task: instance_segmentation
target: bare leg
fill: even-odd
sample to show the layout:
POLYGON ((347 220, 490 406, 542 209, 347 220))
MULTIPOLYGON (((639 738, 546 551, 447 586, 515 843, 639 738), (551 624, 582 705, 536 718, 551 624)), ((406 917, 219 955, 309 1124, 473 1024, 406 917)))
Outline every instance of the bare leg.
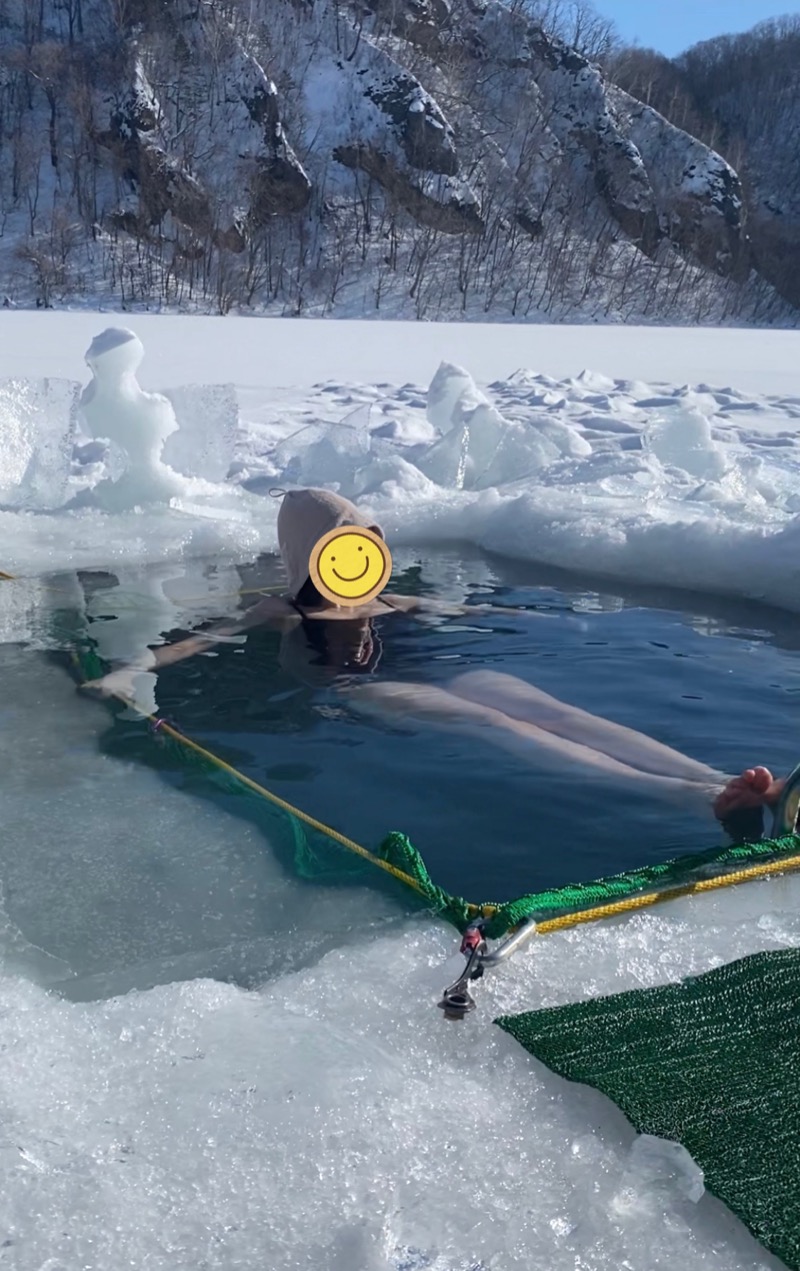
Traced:
POLYGON ((555 768, 561 773, 565 763, 575 764, 632 787, 686 803, 688 799, 708 809, 727 779, 723 775, 698 765, 704 773, 704 780, 694 780, 643 771, 591 747, 507 714, 502 711, 433 686, 411 683, 383 682, 357 686, 348 693, 352 703, 363 710, 409 718, 453 731, 477 735, 535 762, 537 766, 555 768))
POLYGON ((720 789, 713 804, 715 814, 721 819, 742 808, 776 805, 784 785, 783 780, 775 780, 768 769, 760 767, 745 770, 739 777, 731 778, 639 732, 566 704, 514 676, 492 671, 482 670, 467 673, 455 679, 449 686, 451 692, 470 700, 500 709, 503 713, 593 748, 639 770, 720 789))
POLYGON ((639 732, 564 703, 514 676, 486 670, 463 673, 447 686, 457 696, 500 710, 507 715, 602 753, 640 771, 706 785, 722 785, 726 779, 724 774, 669 747, 639 732))

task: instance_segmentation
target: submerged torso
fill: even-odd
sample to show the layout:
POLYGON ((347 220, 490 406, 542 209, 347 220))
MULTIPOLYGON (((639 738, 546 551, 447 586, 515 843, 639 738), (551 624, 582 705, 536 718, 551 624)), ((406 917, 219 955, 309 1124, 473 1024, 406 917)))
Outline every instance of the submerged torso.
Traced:
POLYGON ((328 611, 308 609, 295 602, 289 602, 300 620, 284 628, 279 655, 281 669, 295 676, 300 682, 314 685, 331 684, 354 675, 369 675, 377 670, 383 651, 380 630, 390 619, 394 628, 398 622, 409 621, 392 603, 391 598, 381 599, 367 607, 368 617, 360 609, 357 616, 338 610, 332 622, 328 611))
MULTIPOLYGON (((302 690, 329 690, 343 687, 355 677, 361 679, 378 674, 388 633, 400 638, 417 623, 387 597, 358 612, 358 618, 346 610, 316 610, 286 603, 284 616, 280 621, 251 628, 240 641, 218 643, 210 658, 198 657, 165 666, 158 672, 157 697, 159 712, 168 715, 179 708, 183 721, 196 700, 198 720, 210 712, 219 726, 235 728, 236 719, 260 719, 281 731, 292 723, 281 721, 281 708, 273 709, 270 703, 282 703, 292 698, 297 709, 303 697, 310 711, 312 699, 302 690)), ((179 642, 188 633, 178 630, 170 634, 169 644, 179 642)))

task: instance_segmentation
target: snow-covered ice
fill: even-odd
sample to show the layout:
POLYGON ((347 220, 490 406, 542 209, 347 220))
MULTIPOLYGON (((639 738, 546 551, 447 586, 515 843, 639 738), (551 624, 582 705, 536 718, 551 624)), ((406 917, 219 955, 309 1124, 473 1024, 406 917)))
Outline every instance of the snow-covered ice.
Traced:
POLYGON ((270 466, 284 484, 311 486, 322 485, 338 489, 348 496, 355 494, 359 475, 369 464, 371 455, 370 408, 369 403, 358 407, 341 420, 306 425, 277 445, 270 457, 270 466))
POLYGON ((268 1266, 276 1271, 473 1271, 679 1268, 684 1271, 777 1271, 778 1266, 703 1188, 698 1170, 673 1148, 637 1138, 618 1112, 595 1092, 562 1083, 489 1022, 497 1015, 675 979, 755 950, 800 944, 800 879, 777 880, 550 937, 479 985, 477 1013, 462 1027, 445 1024, 434 1004, 462 961, 452 930, 424 918, 408 919, 375 893, 318 889, 282 877, 253 827, 164 785, 153 773, 99 757, 94 745, 105 714, 77 702, 63 673, 13 650, 3 661, 6 727, 0 737, 7 833, 0 851, 5 896, 0 914, 3 1132, 0 1156, 0 1208, 6 1261, 17 1271, 86 1266, 105 1271, 127 1264, 162 1271, 268 1266), (42 734, 40 713, 29 708, 35 692, 58 712, 59 727, 42 734), (39 928, 43 911, 55 916, 45 950, 39 928), (30 800, 46 781, 49 799, 30 800), (236 987, 256 976, 261 988, 236 987))
POLYGON ((77 386, 67 380, 47 378, 38 383, 10 378, 0 382, 0 437, 3 441, 0 456, 0 504, 23 508, 40 508, 57 507, 64 501, 74 440, 77 405, 77 386))
POLYGON ((476 386, 470 374, 461 367, 442 362, 428 389, 428 421, 443 435, 420 454, 416 466, 440 487, 458 489, 486 489, 531 477, 554 464, 564 454, 585 456, 591 454, 591 445, 574 429, 542 411, 519 422, 506 419, 476 386))
POLYGON ((759 949, 800 945, 799 880, 776 880, 545 939, 480 985, 478 1012, 462 1027, 445 1026, 434 1003, 460 963, 449 928, 406 916, 375 894, 314 889, 280 874, 252 826, 98 750, 105 714, 76 697, 65 675, 34 652, 60 640, 47 621, 45 572, 101 617, 102 597, 78 593, 75 568, 111 567, 135 596, 136 623, 93 623, 106 655, 125 657, 163 630, 204 616, 203 591, 235 592, 233 564, 275 547, 276 504, 268 490, 300 477, 359 490, 396 544, 459 540, 527 560, 767 600, 798 611, 800 357, 797 333, 720 333, 554 332, 506 329, 409 329, 405 347, 389 325, 343 324, 255 323, 137 318, 135 334, 94 353, 117 364, 101 424, 81 360, 107 322, 95 315, 0 315, 0 567, 26 577, 0 586, 0 669, 4 684, 0 746, 6 831, 0 849, 0 1100, 0 1260, 17 1271, 117 1271, 122 1264, 162 1271, 268 1266, 278 1271, 548 1271, 773 1270, 778 1266, 703 1188, 696 1169, 671 1147, 640 1140, 604 1098, 553 1077, 489 1022, 495 1015, 678 978, 759 949), (92 492, 134 470, 138 497, 98 508, 92 492), (61 915, 48 941, 38 927, 43 912, 61 915), (34 485, 35 461, 51 475, 34 485))
MULTIPOLYGON (((677 383, 640 378, 659 332, 615 332, 629 343, 630 378, 613 377, 604 366, 563 376, 523 368, 479 386, 469 365, 428 355, 431 372, 425 383, 335 380, 278 388, 276 367, 250 366, 246 378, 272 380, 261 388, 238 385, 236 401, 227 374, 239 355, 221 347, 215 357, 196 319, 186 319, 185 338, 209 353, 202 383, 168 384, 166 394, 147 389, 150 361, 161 365, 178 329, 167 318, 143 351, 138 336, 114 328, 90 348, 93 381, 48 381, 0 381, 0 400, 9 447, 0 514, 5 569, 27 573, 58 567, 219 555, 231 560, 276 547, 276 502, 268 497, 271 487, 320 483, 363 498, 397 545, 457 540, 513 557, 619 579, 653 582, 761 600, 798 610, 800 356, 797 332, 747 332, 752 364, 771 365, 774 345, 794 340, 794 372, 784 365, 781 394, 737 389, 737 332, 731 332, 731 357, 719 384, 686 382, 681 373, 708 337, 682 333, 685 362, 665 344, 677 383), (35 516, 27 493, 34 435, 73 461, 65 478, 36 486, 35 516), (78 390, 82 398, 77 426, 69 404, 78 390)), ((375 324, 373 345, 385 348, 390 366, 397 357, 394 324, 375 324)), ((483 337, 495 360, 514 337, 515 328, 488 328, 483 337)), ((323 361, 328 327, 288 322, 299 344, 320 338, 323 361)), ((0 356, 0 369, 11 376, 17 360, 13 344, 0 356)), ((260 324, 229 326, 233 345, 260 324)), ((361 335, 359 324, 333 324, 333 342, 341 341, 340 325, 361 335)), ((349 353, 353 366, 365 362, 363 348, 349 353)), ((47 315, 40 329, 55 331, 57 319, 47 315)), ((186 351, 178 344, 174 358, 180 366, 186 351)))

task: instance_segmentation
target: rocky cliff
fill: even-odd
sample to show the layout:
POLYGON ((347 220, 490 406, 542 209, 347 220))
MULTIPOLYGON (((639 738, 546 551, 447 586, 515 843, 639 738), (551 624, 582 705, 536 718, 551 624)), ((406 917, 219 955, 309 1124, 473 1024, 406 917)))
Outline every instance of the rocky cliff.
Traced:
POLYGON ((124 0, 43 0, 35 6, 0 1, 0 215, 7 234, 0 241, 0 289, 12 300, 55 303, 82 288, 119 295, 126 303, 204 304, 334 310, 347 296, 350 313, 413 300, 419 317, 496 310, 504 316, 599 312, 611 317, 679 317, 681 289, 702 282, 706 316, 716 318, 775 303, 770 289, 757 284, 737 172, 718 154, 606 80, 598 68, 499 0, 124 0))

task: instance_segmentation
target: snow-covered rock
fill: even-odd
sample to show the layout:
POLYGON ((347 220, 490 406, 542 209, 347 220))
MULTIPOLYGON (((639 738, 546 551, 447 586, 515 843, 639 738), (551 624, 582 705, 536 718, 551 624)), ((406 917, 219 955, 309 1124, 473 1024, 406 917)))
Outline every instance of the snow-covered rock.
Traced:
MULTIPOLYGON (((41 0, 37 35, 12 4, 4 20, 0 80, 10 104, 0 123, 0 154, 40 154, 5 182, 1 255, 13 256, 15 280, 25 260, 38 303, 49 305, 87 282, 84 262, 72 272, 67 258, 77 244, 91 256, 97 286, 128 303, 195 304, 199 295, 222 308, 279 304, 292 296, 293 312, 329 310, 349 288, 349 312, 377 310, 390 289, 395 310, 413 305, 417 317, 489 314, 504 306, 507 317, 587 311, 605 319, 632 318, 629 279, 636 269, 645 280, 641 315, 662 316, 652 290, 685 278, 685 294, 669 298, 679 309, 708 272, 746 287, 754 264, 776 283, 775 254, 753 253, 745 228, 740 177, 721 156, 603 78, 601 69, 501 0, 234 0, 192 0, 115 6, 84 0, 79 13, 59 0, 41 0), (27 198, 27 174, 48 186, 27 198), (18 126, 12 102, 25 103, 18 126)), ((705 278, 724 315, 737 315, 722 282, 705 278)))

